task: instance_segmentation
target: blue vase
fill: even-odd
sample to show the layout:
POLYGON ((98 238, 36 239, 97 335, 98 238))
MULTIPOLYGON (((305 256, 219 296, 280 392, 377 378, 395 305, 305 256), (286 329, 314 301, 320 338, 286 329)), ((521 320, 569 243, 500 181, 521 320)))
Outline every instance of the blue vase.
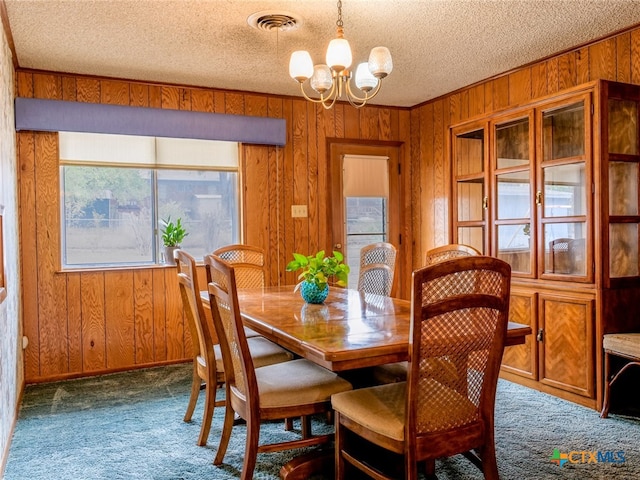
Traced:
POLYGON ((319 289, 316 284, 304 281, 301 286, 301 295, 304 300, 308 303, 315 304, 322 304, 327 297, 329 292, 329 287, 327 283, 322 291, 319 289))

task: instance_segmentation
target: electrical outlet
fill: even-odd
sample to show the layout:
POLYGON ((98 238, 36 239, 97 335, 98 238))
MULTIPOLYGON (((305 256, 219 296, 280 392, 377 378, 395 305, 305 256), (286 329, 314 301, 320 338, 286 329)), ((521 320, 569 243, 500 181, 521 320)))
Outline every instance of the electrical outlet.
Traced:
POLYGON ((305 218, 308 216, 307 209, 307 205, 292 205, 291 209, 291 213, 293 218, 305 218))

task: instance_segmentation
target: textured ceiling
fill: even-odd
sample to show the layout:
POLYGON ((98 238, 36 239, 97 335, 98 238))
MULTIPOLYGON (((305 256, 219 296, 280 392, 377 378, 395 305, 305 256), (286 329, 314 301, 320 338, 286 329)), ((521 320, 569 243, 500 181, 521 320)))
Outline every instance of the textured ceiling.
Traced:
MULTIPOLYGON (((323 63, 326 46, 335 35, 336 0, 259 1, 225 0, 4 0, 19 67, 149 81, 299 96, 298 84, 288 76, 288 61, 291 51, 308 48, 315 63, 323 63), (302 27, 291 31, 259 30, 248 26, 247 17, 261 11, 287 12, 302 19, 302 27)), ((384 80, 381 91, 373 103, 383 105, 412 106, 478 81, 640 23, 640 0, 342 0, 345 33, 354 53, 354 62, 365 61, 371 47, 386 45, 393 55, 394 71, 384 80)))

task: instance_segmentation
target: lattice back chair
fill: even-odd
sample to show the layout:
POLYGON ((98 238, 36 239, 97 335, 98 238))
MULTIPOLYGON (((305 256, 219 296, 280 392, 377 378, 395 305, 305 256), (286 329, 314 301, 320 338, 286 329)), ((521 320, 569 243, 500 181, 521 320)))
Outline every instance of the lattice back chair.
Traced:
POLYGON ((428 250, 425 257, 425 265, 430 265, 454 258, 460 257, 482 255, 479 251, 473 247, 462 244, 448 244, 428 250))
MULTIPOLYGON (((206 445, 210 430, 214 409, 225 405, 225 400, 216 400, 217 389, 225 382, 225 370, 219 343, 213 324, 205 314, 202 302, 194 257, 183 250, 175 250, 174 255, 177 267, 179 285, 184 310, 191 333, 193 353, 193 377, 189 402, 184 418, 185 423, 191 421, 200 391, 205 389, 205 396, 203 418, 197 444, 201 446, 206 445)), ((288 361, 294 357, 291 353, 257 334, 249 339, 250 354, 257 366, 268 365, 288 361)))
POLYGON ((212 325, 206 319, 202 302, 199 296, 199 288, 195 258, 183 250, 178 250, 173 253, 176 261, 179 287, 185 314, 191 335, 193 352, 193 377, 189 402, 184 418, 185 423, 191 421, 201 389, 205 388, 205 397, 203 418, 197 445, 206 445, 215 406, 224 406, 224 401, 215 401, 217 388, 224 383, 224 374, 220 351, 217 345, 217 339, 212 325))
POLYGON ((330 395, 352 389, 351 384, 335 374, 303 358, 284 363, 256 368, 249 354, 238 303, 234 267, 215 255, 208 255, 205 259, 211 308, 227 374, 225 386, 227 404, 220 444, 214 460, 215 466, 222 463, 232 431, 234 411, 247 422, 246 441, 241 479, 246 480, 252 479, 258 452, 270 452, 322 444, 331 440, 331 435, 313 436, 309 415, 330 412, 330 395), (261 421, 302 417, 302 438, 274 444, 259 445, 260 425, 261 421))
POLYGON ((362 292, 388 296, 392 293, 397 251, 396 247, 390 243, 382 242, 366 245, 361 249, 360 256, 360 266, 358 282, 358 290, 362 292))
POLYGON ((552 273, 572 273, 574 266, 574 262, 573 245, 575 241, 573 238, 555 238, 549 242, 549 262, 552 273))
MULTIPOLYGON (((482 255, 479 251, 470 246, 462 244, 448 244, 427 251, 425 261, 426 266, 435 264, 444 261, 455 258, 482 255)), ((372 369, 372 377, 376 383, 380 384, 397 382, 406 380, 407 374, 407 362, 397 362, 388 364, 377 366, 372 369)), ((436 362, 439 364, 438 373, 441 379, 448 378, 452 380, 456 377, 456 373, 450 362, 436 362)))
POLYGON ((266 271, 264 250, 258 247, 240 244, 233 244, 217 249, 213 253, 233 266, 235 272, 237 288, 259 288, 265 286, 266 271))
POLYGON ((376 470, 375 459, 361 457, 369 450, 359 445, 359 450, 352 450, 347 431, 383 448, 404 456, 405 479, 418 479, 417 462, 425 462, 428 474, 435 474, 435 459, 462 453, 481 469, 486 479, 498 479, 494 437, 494 410, 498 376, 507 332, 511 270, 507 262, 483 255, 449 260, 413 272, 412 309, 409 368, 407 381, 377 386, 334 395, 331 400, 335 413, 336 445, 336 479, 344 479, 347 462, 376 479, 392 478, 376 470), (453 385, 439 382, 432 374, 432 366, 442 360, 453 362, 459 370, 463 382, 453 385))

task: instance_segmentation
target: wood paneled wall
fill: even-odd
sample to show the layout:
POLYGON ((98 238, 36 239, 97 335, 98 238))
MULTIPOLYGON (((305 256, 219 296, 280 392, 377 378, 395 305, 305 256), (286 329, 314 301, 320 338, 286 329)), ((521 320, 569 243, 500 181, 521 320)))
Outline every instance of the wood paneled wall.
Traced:
MULTIPOLYGON (((419 265, 426 249, 447 243, 450 237, 450 169, 448 161, 448 128, 452 124, 507 109, 575 85, 601 78, 640 84, 640 27, 482 82, 409 110, 371 106, 360 110, 341 104, 327 111, 304 100, 257 94, 134 82, 18 70, 18 96, 274 117, 287 119, 287 143, 286 147, 244 146, 243 170, 245 242, 263 247, 270 253, 270 284, 293 283, 295 276, 283 270, 293 251, 309 252, 330 248, 327 143, 333 139, 351 139, 355 142, 401 142, 402 208, 399 217, 403 241, 399 258, 400 295, 407 296, 411 270, 419 265), (290 218, 292 204, 308 204, 309 218, 290 218)), ((190 351, 190 340, 183 320, 173 269, 164 267, 65 274, 59 271, 59 207, 56 134, 19 132, 18 146, 24 311, 24 330, 30 341, 25 354, 25 381, 30 382, 77 376, 187 359, 190 351)))
MULTIPOLYGON (((188 359, 191 352, 189 330, 184 321, 174 268, 164 267, 63 273, 60 269, 60 224, 58 146, 57 133, 18 132, 18 147, 24 324, 24 334, 30 339, 25 354, 25 382, 33 382, 93 374, 188 359)), ((389 142, 400 143, 404 190, 399 218, 404 239, 412 239, 410 152, 410 113, 408 109, 372 107, 357 110, 349 106, 339 105, 328 111, 305 100, 247 93, 122 81, 109 79, 17 70, 17 96, 25 97, 284 118, 287 125, 287 144, 283 148, 244 145, 242 169, 245 243, 261 246, 269 253, 269 284, 295 283, 295 274, 283 271, 293 251, 308 252, 331 248, 330 203, 327 199, 328 183, 328 142, 336 139, 375 144, 389 142), (308 204, 308 218, 291 218, 292 204, 308 204)), ((400 266, 401 292, 406 292, 412 266, 411 249, 401 245, 400 266)))

